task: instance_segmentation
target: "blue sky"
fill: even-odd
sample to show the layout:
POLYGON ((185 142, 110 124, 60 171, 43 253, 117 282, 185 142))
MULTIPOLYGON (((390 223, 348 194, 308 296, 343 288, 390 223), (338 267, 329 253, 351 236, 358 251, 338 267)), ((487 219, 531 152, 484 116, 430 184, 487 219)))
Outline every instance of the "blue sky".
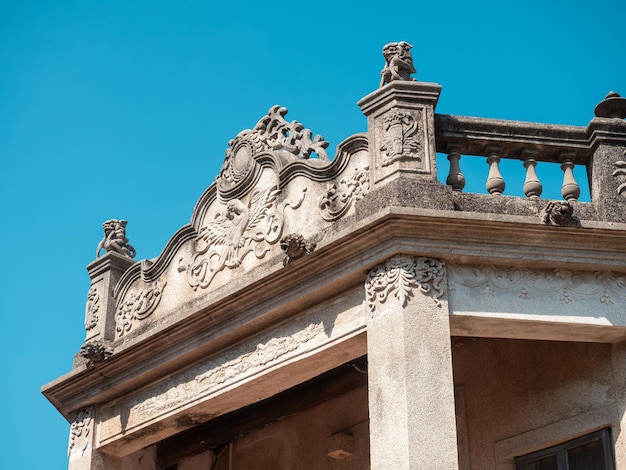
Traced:
MULTIPOLYGON (((585 126, 593 116, 593 108, 611 90, 626 95, 626 52, 623 20, 626 10, 624 1, 436 2, 291 2, 135 1, 0 1, 0 215, 3 225, 0 247, 1 310, 5 323, 0 334, 4 385, 0 390, 4 436, 0 443, 4 469, 67 469, 68 424, 38 391, 44 384, 69 371, 84 338, 84 310, 89 281, 85 267, 93 258, 106 218, 128 219, 127 233, 140 259, 156 257, 172 234, 189 220, 195 201, 218 174, 229 138, 254 125, 275 103, 289 108, 288 120, 296 119, 330 142, 330 150, 349 135, 366 130, 366 121, 355 102, 377 88, 383 61, 380 48, 387 42, 405 40, 412 44, 418 80, 441 83, 443 90, 436 112, 585 126)), ((482 191, 487 168, 483 159, 462 159, 470 190, 482 191)), ((539 168, 546 197, 559 197, 558 171, 539 168)), ((509 194, 520 194, 519 185, 511 184, 509 194)), ((520 175, 521 163, 509 170, 520 175)))

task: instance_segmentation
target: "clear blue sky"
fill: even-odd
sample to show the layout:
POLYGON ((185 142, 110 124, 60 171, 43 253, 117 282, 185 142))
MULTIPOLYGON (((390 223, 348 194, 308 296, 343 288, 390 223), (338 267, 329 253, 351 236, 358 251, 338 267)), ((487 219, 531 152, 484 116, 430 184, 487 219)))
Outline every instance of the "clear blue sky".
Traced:
MULTIPOLYGON (((2 378, 2 469, 65 469, 69 425, 40 394, 40 386, 67 372, 84 339, 84 310, 89 281, 85 266, 92 261, 106 218, 127 218, 128 235, 140 258, 156 257, 172 234, 189 220, 194 203, 217 174, 229 139, 252 125, 275 103, 289 108, 288 119, 296 119, 331 142, 331 149, 349 135, 366 130, 366 121, 355 103, 378 86, 383 44, 404 39, 412 44, 418 80, 436 82, 444 86, 437 112, 585 126, 593 116, 593 108, 611 90, 626 95, 625 1, 425 2, 271 2, 166 1, 0 1, 0 6, 0 178, 2 232, 0 245, 2 378)), ((482 174, 467 184, 469 189, 483 188, 487 165, 481 159, 467 175, 482 174)), ((558 198, 559 182, 544 177, 545 196, 558 198)))

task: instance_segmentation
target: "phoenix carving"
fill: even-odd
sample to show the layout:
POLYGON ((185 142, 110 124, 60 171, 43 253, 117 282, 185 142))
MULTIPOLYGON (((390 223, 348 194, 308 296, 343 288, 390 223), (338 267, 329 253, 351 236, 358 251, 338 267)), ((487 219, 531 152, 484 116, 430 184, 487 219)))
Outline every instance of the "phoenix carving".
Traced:
MULTIPOLYGON (((266 189, 254 191, 251 195, 248 205, 239 199, 233 199, 227 202, 224 213, 218 213, 213 220, 200 229, 195 241, 195 254, 190 265, 186 267, 189 283, 194 290, 207 287, 218 272, 226 267, 232 269, 238 267, 249 252, 254 251, 258 259, 262 258, 270 249, 269 245, 275 244, 280 238, 282 231, 282 218, 273 210, 276 201, 281 191, 276 185, 266 189)), ((299 207, 305 195, 295 205, 285 201, 281 206, 283 210, 287 205, 295 209, 299 207)))

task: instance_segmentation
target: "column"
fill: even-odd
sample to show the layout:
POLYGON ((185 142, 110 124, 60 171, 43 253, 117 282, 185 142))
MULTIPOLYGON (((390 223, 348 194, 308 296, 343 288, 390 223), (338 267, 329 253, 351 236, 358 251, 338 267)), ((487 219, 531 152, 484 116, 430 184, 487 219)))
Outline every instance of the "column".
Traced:
POLYGON ((368 374, 371 470, 402 469, 458 469, 453 378, 448 308, 446 297, 446 284, 445 265, 442 260, 398 254, 369 271, 365 285, 367 305, 370 313, 368 325, 368 374))

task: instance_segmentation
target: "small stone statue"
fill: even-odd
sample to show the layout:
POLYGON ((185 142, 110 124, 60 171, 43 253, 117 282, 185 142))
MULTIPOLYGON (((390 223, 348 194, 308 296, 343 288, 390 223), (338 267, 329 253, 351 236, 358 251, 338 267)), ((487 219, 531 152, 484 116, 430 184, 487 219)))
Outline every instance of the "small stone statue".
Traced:
POLYGON ((281 249, 285 252, 286 256, 283 262, 284 266, 313 252, 316 247, 316 243, 308 242, 304 239, 302 235, 292 233, 283 238, 280 242, 281 249))
POLYGON ((127 241, 125 229, 127 224, 126 220, 109 219, 103 223, 104 237, 98 245, 96 252, 96 258, 101 257, 100 253, 103 248, 107 252, 114 252, 132 258, 136 255, 135 249, 127 241))
POLYGON ((413 46, 404 41, 399 42, 393 42, 384 46, 382 51, 386 61, 385 66, 381 72, 381 78, 380 87, 395 80, 402 80, 415 81, 410 75, 417 72, 413 64, 413 59, 410 50, 413 46))
POLYGON ((573 207, 568 201, 550 201, 546 207, 541 213, 542 221, 547 224, 562 226, 567 225, 575 219, 573 215, 573 207))

